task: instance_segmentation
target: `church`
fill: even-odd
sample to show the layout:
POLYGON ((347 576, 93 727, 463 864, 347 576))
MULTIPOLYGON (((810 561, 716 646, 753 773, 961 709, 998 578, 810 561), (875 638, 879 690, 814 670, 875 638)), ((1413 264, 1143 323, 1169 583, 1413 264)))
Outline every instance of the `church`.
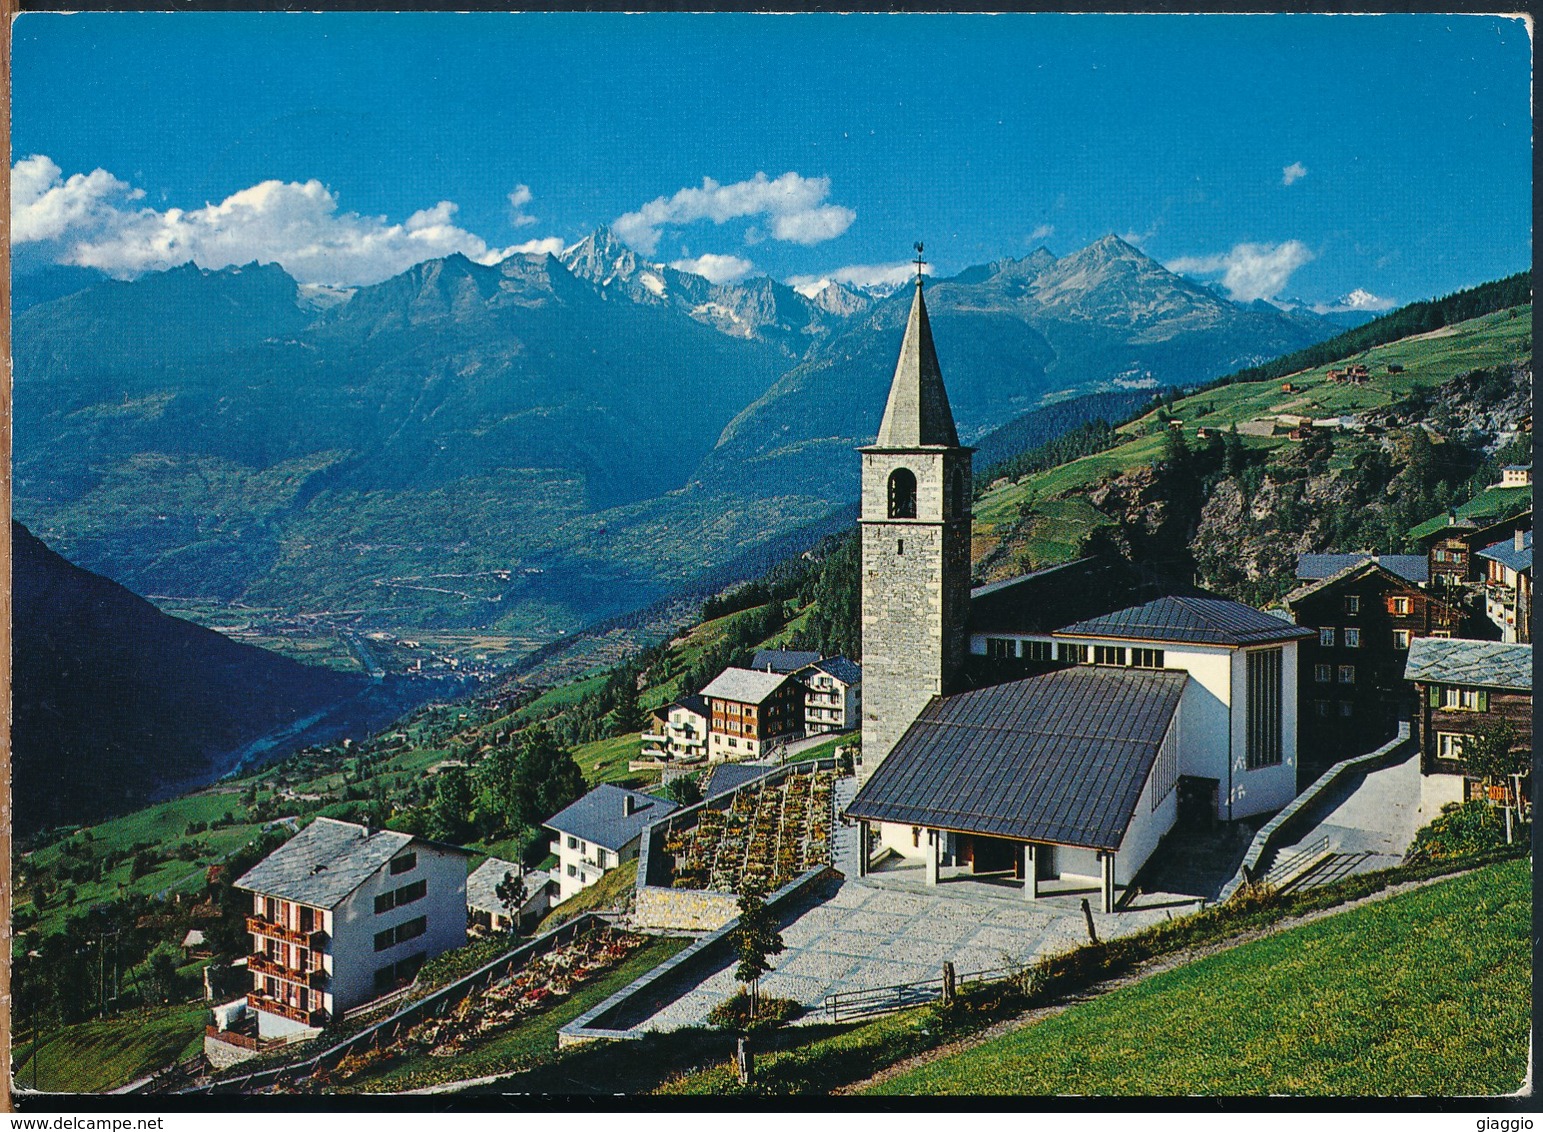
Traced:
POLYGON ((1098 886, 1103 911, 1113 911, 1169 830, 1182 820, 1211 824, 1279 810, 1297 794, 1297 645, 1313 631, 1239 603, 1194 591, 1128 604, 1136 589, 1098 585, 1086 560, 971 591, 972 449, 960 444, 937 357, 920 272, 879 433, 861 452, 862 635, 865 678, 859 791, 843 813, 860 825, 863 869, 879 847, 924 863, 929 886, 963 875, 1013 877, 1031 901, 1065 880, 1098 886))

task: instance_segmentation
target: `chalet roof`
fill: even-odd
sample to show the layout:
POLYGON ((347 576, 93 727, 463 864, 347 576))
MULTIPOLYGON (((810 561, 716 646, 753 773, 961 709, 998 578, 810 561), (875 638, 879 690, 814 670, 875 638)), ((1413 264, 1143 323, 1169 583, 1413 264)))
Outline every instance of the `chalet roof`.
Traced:
POLYGON ((703 717, 708 716, 710 711, 709 706, 705 698, 699 694, 691 694, 679 697, 665 706, 665 710, 676 707, 682 708, 703 717))
POLYGON ((844 656, 836 656, 821 661, 813 667, 850 687, 862 682, 862 670, 859 664, 844 656))
POLYGON ((637 839, 646 826, 679 808, 676 802, 608 784, 601 784, 542 824, 560 833, 575 836, 586 842, 618 852, 637 839), (629 796, 637 808, 631 813, 626 813, 625 804, 629 796))
POLYGON ((1506 690, 1530 692, 1532 687, 1532 647, 1528 644, 1512 644, 1489 641, 1422 637, 1411 641, 1404 677, 1409 681, 1468 685, 1506 690))
POLYGON ((797 650, 763 649, 756 651, 749 666, 752 669, 763 672, 768 671, 785 674, 792 674, 817 662, 822 658, 818 651, 797 650))
POLYGON ((1307 638, 1314 635, 1313 630, 1297 626, 1280 617, 1231 600, 1211 597, 1167 596, 1144 604, 1069 625, 1057 631, 1055 636, 1091 636, 1130 640, 1219 645, 1232 647, 1307 638))
POLYGON ((1344 554, 1298 554, 1295 578, 1305 581, 1330 578, 1353 566, 1369 561, 1379 565, 1389 572, 1407 581, 1422 585, 1428 582, 1428 557, 1424 555, 1382 555, 1365 552, 1344 554))
POLYGON ((771 773, 778 768, 771 766, 747 763, 724 763, 713 769, 704 789, 704 797, 711 798, 719 796, 771 773))
POLYGON ((466 901, 469 908, 490 913, 504 914, 506 910, 496 891, 497 887, 507 874, 524 877, 527 901, 536 896, 549 881, 550 875, 542 870, 529 870, 520 864, 494 857, 490 857, 468 876, 466 887, 466 901))
POLYGON ((918 276, 912 304, 885 410, 874 446, 881 448, 912 448, 922 446, 959 447, 959 441, 936 354, 923 294, 922 281, 918 276))
MULTIPOLYGON (((1294 606, 1297 602, 1323 590, 1331 588, 1345 581, 1372 573, 1380 573, 1396 584, 1401 583, 1408 585, 1418 584, 1412 579, 1400 575, 1387 566, 1385 558, 1380 559, 1376 556, 1358 556, 1354 555, 1332 556, 1317 556, 1346 558, 1351 560, 1339 570, 1327 576, 1308 581, 1288 593, 1283 600, 1287 606, 1294 606)), ((1422 564, 1427 560, 1420 558, 1422 564)))
MULTIPOLYGON (((383 865, 414 841, 422 841, 409 834, 388 830, 369 830, 365 826, 320 816, 237 880, 236 887, 320 908, 332 908, 344 900, 383 865)), ((435 842, 436 847, 463 853, 467 850, 435 842)))
MULTIPOLYGON (((1490 487, 1468 502, 1455 508, 1460 526, 1476 528, 1490 525, 1530 509, 1532 497, 1532 485, 1516 485, 1507 487, 1490 487)), ((1445 528, 1452 526, 1450 513, 1441 513, 1411 529, 1406 536, 1411 540, 1420 541, 1443 532, 1445 528)))
POLYGON ((700 695, 706 698, 717 698, 759 705, 792 678, 789 674, 730 667, 725 669, 701 691, 700 695))
POLYGON ((946 697, 934 697, 846 808, 847 816, 1040 842, 1110 849, 1120 845, 1189 677, 1181 672, 1079 667, 946 697))
POLYGON ((1530 571, 1532 563, 1532 532, 1528 531, 1523 534, 1523 545, 1519 551, 1516 547, 1514 538, 1503 540, 1478 551, 1480 557, 1498 562, 1507 568, 1517 572, 1530 571))

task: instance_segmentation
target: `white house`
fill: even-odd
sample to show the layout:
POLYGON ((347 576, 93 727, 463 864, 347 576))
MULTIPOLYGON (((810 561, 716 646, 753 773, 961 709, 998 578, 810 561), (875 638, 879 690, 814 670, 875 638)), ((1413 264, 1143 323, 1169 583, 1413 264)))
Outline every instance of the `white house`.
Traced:
POLYGON ((686 695, 654 712, 662 730, 644 734, 642 738, 644 757, 665 757, 678 762, 706 757, 708 750, 709 709, 706 701, 701 695, 686 695))
POLYGON ((607 871, 637 857, 641 834, 648 825, 666 816, 679 807, 675 802, 608 784, 602 784, 545 822, 545 826, 555 834, 550 848, 557 857, 558 902, 565 900, 598 881, 607 871))
POLYGON ((805 697, 805 732, 810 735, 844 731, 860 726, 862 671, 860 665, 842 655, 817 661, 801 674, 807 689, 805 697))
POLYGON ((235 886, 253 893, 253 914, 246 919, 254 948, 247 962, 254 983, 246 1004, 257 1012, 259 1038, 279 1037, 324 1025, 348 1010, 407 983, 426 959, 466 944, 466 850, 393 831, 379 830, 323 817, 316 819, 238 880, 235 886))
POLYGON ((466 896, 469 919, 479 929, 495 932, 508 932, 511 928, 511 911, 496 891, 508 876, 521 877, 525 886, 525 896, 515 913, 521 930, 526 930, 549 909, 551 892, 556 888, 555 880, 548 871, 526 868, 520 864, 491 856, 467 877, 466 896))

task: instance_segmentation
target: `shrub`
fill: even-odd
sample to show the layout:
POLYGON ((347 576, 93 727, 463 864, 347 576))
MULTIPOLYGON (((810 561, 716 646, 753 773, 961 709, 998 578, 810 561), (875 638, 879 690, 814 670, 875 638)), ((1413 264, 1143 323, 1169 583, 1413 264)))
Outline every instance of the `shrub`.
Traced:
MULTIPOLYGON (((1443 807, 1441 816, 1418 831, 1407 858, 1410 862, 1443 860, 1502 847, 1506 841, 1502 816, 1486 800, 1476 799, 1461 804, 1450 803, 1443 807)), ((1518 835, 1518 841, 1526 843, 1528 836, 1525 825, 1518 835)))
POLYGON ((792 999, 763 995, 758 996, 755 1019, 750 1020, 750 995, 742 988, 710 1010, 707 1019, 709 1024, 720 1029, 733 1030, 756 1030, 774 1027, 797 1017, 803 1013, 803 1007, 792 999))

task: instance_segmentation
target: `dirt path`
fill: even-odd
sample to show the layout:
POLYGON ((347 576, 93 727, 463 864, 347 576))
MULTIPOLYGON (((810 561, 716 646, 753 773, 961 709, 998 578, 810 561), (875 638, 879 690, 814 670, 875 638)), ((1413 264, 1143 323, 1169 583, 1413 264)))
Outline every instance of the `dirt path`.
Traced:
POLYGON ((1475 870, 1466 869, 1461 871, 1395 885, 1355 900, 1278 921, 1265 927, 1249 929, 1231 937, 1152 958, 1115 977, 1093 984, 1082 991, 1047 1005, 1030 1009, 968 1036, 902 1060, 869 1077, 833 1091, 833 1095, 855 1095, 931 1062, 971 1049, 1002 1035, 1054 1016, 1071 1007, 1171 970, 1256 940, 1432 884, 1462 876, 1475 870))

